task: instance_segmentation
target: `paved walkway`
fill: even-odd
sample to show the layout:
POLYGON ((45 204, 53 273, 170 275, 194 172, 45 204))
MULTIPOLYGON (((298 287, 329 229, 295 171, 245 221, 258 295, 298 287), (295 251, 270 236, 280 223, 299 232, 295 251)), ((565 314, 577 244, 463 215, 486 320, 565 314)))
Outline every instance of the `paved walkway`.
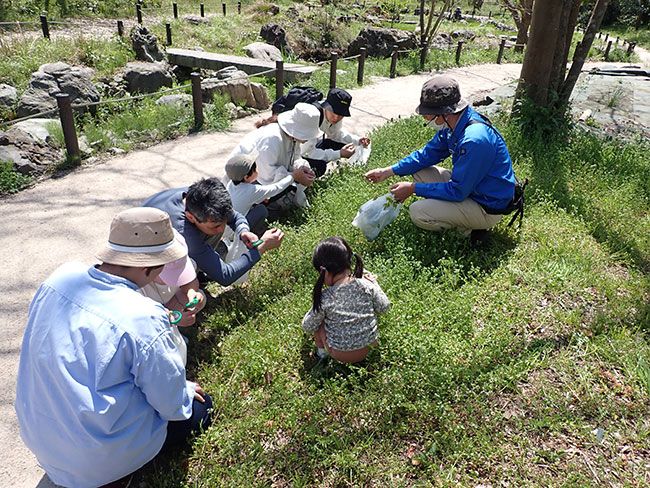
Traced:
MULTIPOLYGON (((0 473, 0 487, 54 487, 20 439, 13 406, 19 353, 29 303, 38 286, 60 263, 76 260, 89 264, 96 262, 92 254, 103 245, 113 215, 126 208, 137 206, 148 196, 163 189, 187 185, 202 177, 222 175, 225 158, 237 143, 253 126, 260 115, 238 120, 229 131, 191 135, 79 169, 60 178, 52 178, 14 196, 0 200, 0 249, 4 249, 1 268, 0 293, 4 298, 3 314, 6 319, 0 345, 0 455, 3 461, 0 473)), ((432 75, 426 74, 398 78, 394 80, 381 79, 366 87, 350 90, 353 96, 352 117, 346 121, 346 128, 361 135, 393 118, 410 116, 418 103, 421 84, 432 75)), ((469 99, 518 78, 520 65, 481 65, 447 71, 459 80, 463 95, 469 99)))

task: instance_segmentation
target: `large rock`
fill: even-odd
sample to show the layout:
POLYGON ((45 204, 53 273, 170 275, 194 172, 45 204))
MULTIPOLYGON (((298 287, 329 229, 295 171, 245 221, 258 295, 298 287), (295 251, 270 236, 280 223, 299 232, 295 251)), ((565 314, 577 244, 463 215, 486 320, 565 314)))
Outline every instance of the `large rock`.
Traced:
POLYGON ((172 76, 167 65, 163 63, 131 62, 124 67, 124 76, 127 83, 129 93, 152 93, 157 92, 161 87, 172 87, 172 76))
POLYGON ((0 111, 11 110, 15 105, 18 99, 17 90, 13 87, 9 85, 4 84, 0 84, 0 111))
POLYGON ((474 40, 476 36, 475 35, 472 31, 466 30, 458 30, 451 33, 451 37, 455 40, 469 41, 474 40))
POLYGON ((62 62, 42 65, 37 72, 33 73, 27 89, 20 98, 17 110, 17 116, 22 117, 35 114, 56 108, 57 104, 55 96, 60 93, 68 93, 72 104, 79 104, 96 102, 100 100, 100 94, 92 82, 93 70, 85 67, 71 66, 62 62))
POLYGON ((42 141, 35 140, 30 136, 17 127, 12 127, 6 132, 0 131, 0 160, 11 162, 15 170, 23 174, 33 175, 42 173, 50 165, 59 163, 64 157, 62 151, 42 141))
POLYGON ((271 24, 270 23, 262 25, 260 32, 260 36, 263 40, 279 49, 281 51, 287 51, 287 43, 285 30, 281 26, 277 24, 271 24))
POLYGON ((257 59, 269 61, 273 61, 284 60, 281 51, 276 47, 272 45, 260 42, 255 42, 247 45, 243 48, 248 56, 257 59))
POLYGON ((244 72, 231 67, 219 71, 216 78, 208 78, 202 81, 201 85, 202 91, 202 99, 207 102, 212 99, 215 93, 229 96, 230 100, 237 105, 243 105, 259 109, 267 109, 271 102, 265 87, 259 84, 251 84, 246 72, 244 72))
POLYGON ((146 27, 142 25, 136 25, 131 32, 131 39, 133 48, 135 52, 136 59, 148 62, 164 61, 165 56, 158 46, 156 36, 146 27))
POLYGON ((33 118, 15 123, 7 132, 12 133, 18 130, 20 131, 35 141, 50 144, 54 143, 53 142, 51 134, 51 129, 55 128, 61 131, 61 124, 60 119, 54 118, 33 118))
POLYGON ((360 48, 365 47, 367 56, 380 57, 388 57, 392 54, 393 46, 397 45, 399 50, 412 50, 417 48, 419 44, 417 37, 414 33, 395 29, 364 28, 357 37, 349 44, 347 56, 352 56, 360 53, 360 48))

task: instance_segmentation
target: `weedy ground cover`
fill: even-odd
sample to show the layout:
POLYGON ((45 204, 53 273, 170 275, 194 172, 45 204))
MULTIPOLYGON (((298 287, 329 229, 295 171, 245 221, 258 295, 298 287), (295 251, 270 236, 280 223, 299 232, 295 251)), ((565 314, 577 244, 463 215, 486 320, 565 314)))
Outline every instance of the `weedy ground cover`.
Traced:
MULTIPOLYGON (((252 272, 250 284, 218 291, 190 342, 190 368, 215 401, 215 422, 188 450, 171 459, 171 467, 158 462, 146 469, 142 478, 156 486, 419 486, 599 486, 607 482, 647 486, 650 380, 648 337, 650 322, 650 228, 648 192, 650 165, 647 141, 625 144, 574 131, 565 142, 524 138, 515 126, 500 123, 520 177, 529 177, 525 223, 520 231, 498 224, 491 247, 485 251, 470 249, 467 238, 451 231, 436 234, 418 230, 410 222, 407 209, 373 241, 368 243, 350 223, 361 203, 387 192, 391 181, 372 186, 361 178, 366 168, 344 167, 311 189, 311 207, 281 224, 287 235, 280 249, 268 254, 252 272), (313 340, 301 331, 300 320, 310 306, 310 293, 317 276, 310 263, 312 250, 320 239, 341 234, 364 259, 393 303, 388 313, 380 318, 380 344, 361 365, 317 367, 309 356, 313 340)), ((416 118, 390 123, 375 132, 369 167, 386 166, 423 145, 433 134, 416 118)))

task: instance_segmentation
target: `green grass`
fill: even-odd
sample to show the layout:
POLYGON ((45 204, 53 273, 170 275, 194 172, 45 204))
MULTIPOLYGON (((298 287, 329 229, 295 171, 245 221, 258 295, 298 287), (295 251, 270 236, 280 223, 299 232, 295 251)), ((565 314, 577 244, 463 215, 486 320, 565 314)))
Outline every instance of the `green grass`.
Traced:
POLYGON ((32 182, 34 178, 22 174, 14 170, 11 162, 0 161, 0 195, 5 194, 16 193, 32 182))
MULTIPOLYGON (((510 145, 518 176, 530 178, 524 224, 520 231, 498 224, 491 249, 481 252, 471 249, 466 238, 453 231, 435 234, 418 230, 409 220, 407 209, 371 243, 349 224, 362 202, 387 192, 391 181, 372 186, 361 178, 366 168, 345 168, 310 189, 311 209, 296 214, 283 226, 286 236, 281 248, 266 255, 252 271, 250 284, 225 291, 209 303, 209 310, 190 342, 190 369, 215 400, 217 420, 169 469, 156 464, 143 475, 157 486, 448 486, 594 486, 620 481, 625 486, 647 486, 647 479, 650 384, 650 294, 649 148, 646 141, 628 145, 575 132, 570 143, 524 140, 514 126, 499 125, 510 145), (310 292, 316 277, 309 259, 316 242, 329 235, 342 235, 364 259, 393 303, 388 313, 380 318, 380 344, 362 365, 315 368, 309 354, 313 340, 301 331, 300 320, 310 305, 310 292)), ((374 132, 370 167, 386 166, 425 143, 433 133, 416 118, 391 123, 374 132)))

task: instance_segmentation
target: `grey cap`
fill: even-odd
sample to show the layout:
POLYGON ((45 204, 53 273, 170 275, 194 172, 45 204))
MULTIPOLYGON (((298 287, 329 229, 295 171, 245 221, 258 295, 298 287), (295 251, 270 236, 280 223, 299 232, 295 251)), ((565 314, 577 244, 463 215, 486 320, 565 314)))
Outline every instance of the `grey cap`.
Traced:
POLYGON ((421 92, 420 103, 414 112, 423 115, 443 115, 456 113, 461 111, 468 106, 468 101, 461 97, 459 85, 456 80, 448 76, 441 75, 432 78, 424 83, 421 92))
POLYGON ((237 154, 231 157, 226 163, 225 168, 225 172, 230 180, 234 182, 241 182, 249 172, 255 161, 258 155, 257 151, 246 154, 237 154))

